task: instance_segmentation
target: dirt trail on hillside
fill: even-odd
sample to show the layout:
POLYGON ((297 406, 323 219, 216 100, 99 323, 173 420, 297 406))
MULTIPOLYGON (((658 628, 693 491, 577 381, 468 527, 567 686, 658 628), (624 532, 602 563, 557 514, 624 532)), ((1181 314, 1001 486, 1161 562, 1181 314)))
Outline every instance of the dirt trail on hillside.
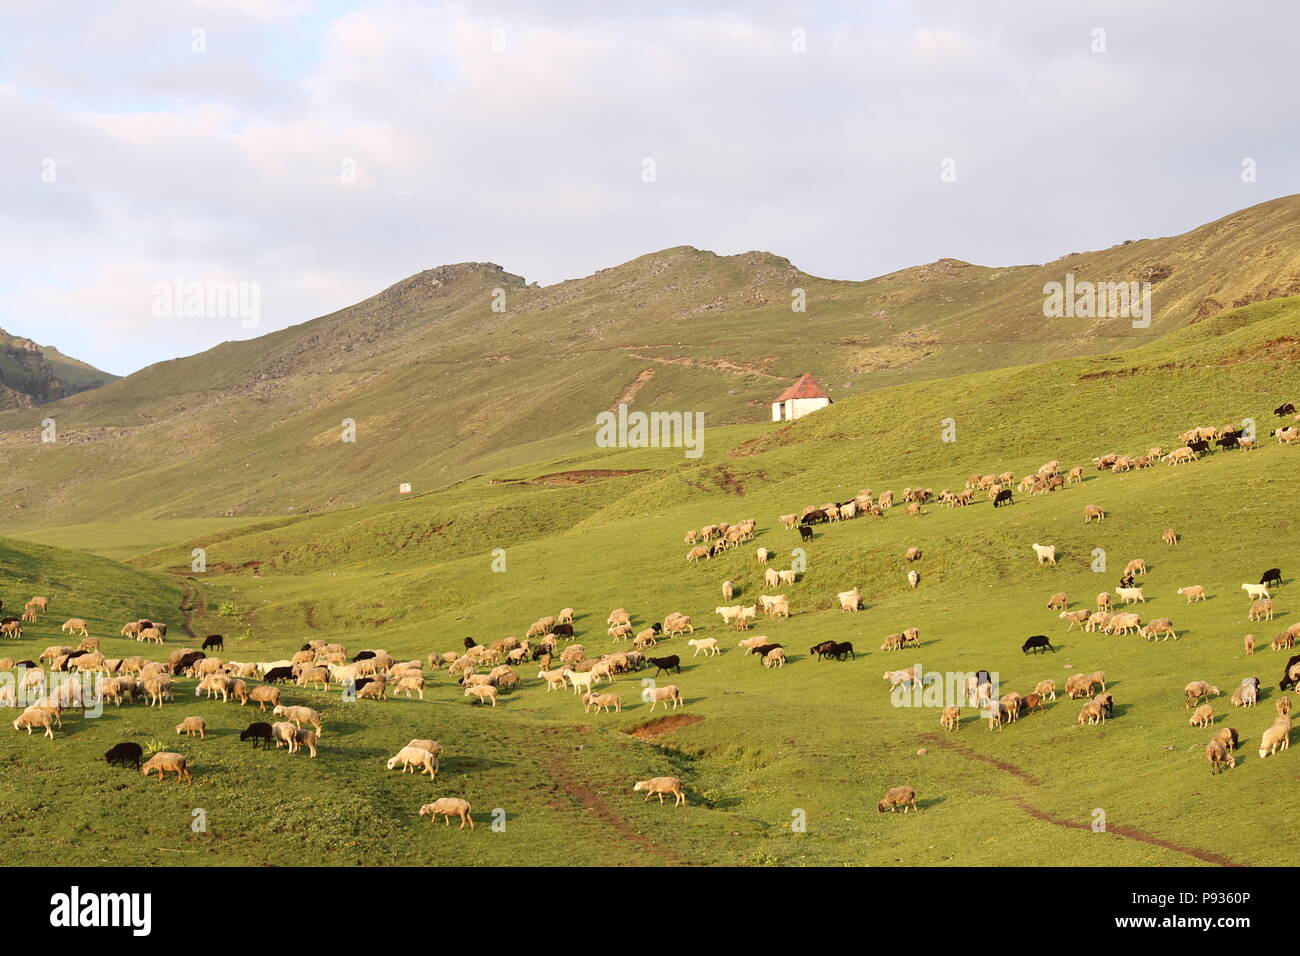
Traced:
POLYGON ((672 715, 652 720, 628 731, 629 735, 644 742, 653 742, 659 738, 684 727, 701 722, 704 718, 698 715, 672 715))
MULTIPOLYGON (((636 832, 628 822, 611 810, 597 790, 576 773, 569 759, 557 750, 549 750, 542 758, 547 771, 555 782, 569 797, 592 813, 617 836, 635 845, 662 863, 672 865, 692 865, 691 861, 685 860, 650 837, 636 832)), ((545 736, 561 733, 572 733, 574 728, 557 728, 542 731, 545 736)), ((587 728, 578 728, 581 733, 587 728)))
MULTIPOLYGON (((1107 823, 1105 832, 1122 837, 1190 856, 1201 861, 1221 866, 1235 867, 1245 865, 1211 851, 1179 844, 1155 836, 1132 827, 1107 823)), ((1040 786, 1040 781, 1023 769, 1012 764, 969 750, 938 734, 928 733, 920 736, 926 743, 965 757, 987 763, 1033 786, 1040 786)), ((1092 830, 1091 822, 1061 818, 1034 806, 1022 798, 1007 796, 1007 800, 1019 809, 1035 818, 1056 826, 1073 829, 1092 830)))
POLYGON ((182 627, 185 632, 190 638, 194 638, 195 634, 192 625, 194 610, 193 601, 192 601, 195 591, 190 585, 184 584, 184 593, 181 601, 179 607, 183 615, 182 627))

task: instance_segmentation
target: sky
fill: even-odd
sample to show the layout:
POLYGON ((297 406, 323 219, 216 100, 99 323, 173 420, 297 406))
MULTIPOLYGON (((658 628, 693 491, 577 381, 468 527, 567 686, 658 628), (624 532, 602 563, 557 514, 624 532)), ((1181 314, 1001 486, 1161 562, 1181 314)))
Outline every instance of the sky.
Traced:
POLYGON ((864 279, 946 256, 994 266, 1039 262, 1132 239, 1177 234, 1241 208, 1300 191, 1300 111, 1295 107, 1300 5, 1291 0, 1146 0, 787 2, 556 0, 447 4, 401 0, 3 0, 0 24, 0 326, 117 374, 307 320, 356 302, 417 271, 449 262, 489 261, 546 286, 676 244, 725 254, 770 250, 818 277, 864 279), (165 288, 210 290, 240 282, 246 310, 168 305, 165 288))

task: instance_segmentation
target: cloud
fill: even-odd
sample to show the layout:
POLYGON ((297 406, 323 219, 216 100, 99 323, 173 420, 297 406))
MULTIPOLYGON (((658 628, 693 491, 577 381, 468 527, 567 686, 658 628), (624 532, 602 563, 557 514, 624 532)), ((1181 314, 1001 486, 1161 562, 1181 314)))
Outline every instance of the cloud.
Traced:
POLYGON ((0 112, 9 134, 0 143, 0 247, 10 278, 0 282, 0 323, 119 373, 251 332, 217 322, 160 322, 141 307, 154 283, 174 276, 259 282, 265 293, 263 332, 335 310, 418 270, 445 262, 489 259, 543 284, 582 275, 656 249, 686 243, 727 253, 766 248, 821 276, 860 279, 947 255, 992 264, 1038 261, 1139 236, 1172 234, 1252 203, 1298 190, 1288 44, 1300 16, 1284 2, 1262 4, 1250 18, 1223 3, 1044 5, 901 1, 858 10, 838 5, 668 3, 644 10, 590 2, 439 5, 391 0, 349 2, 138 3, 6 4, 0 20, 0 112), (1241 183, 1240 160, 1258 159, 1259 183, 1241 183), (953 160, 957 181, 941 181, 941 162, 953 160), (656 181, 641 180, 644 160, 654 160, 656 181), (1105 30, 1105 52, 1093 52, 1094 30, 1105 30), (54 183, 41 178, 49 158, 58 170, 54 183), (193 30, 204 30, 204 50, 193 50, 193 30))

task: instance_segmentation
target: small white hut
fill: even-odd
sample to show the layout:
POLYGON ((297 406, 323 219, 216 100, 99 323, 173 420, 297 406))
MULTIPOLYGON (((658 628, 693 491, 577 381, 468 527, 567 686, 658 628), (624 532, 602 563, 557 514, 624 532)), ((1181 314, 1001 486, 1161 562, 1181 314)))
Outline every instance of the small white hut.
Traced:
POLYGON ((805 374, 792 385, 781 393, 772 403, 772 421, 792 421, 833 403, 830 398, 815 381, 810 374, 805 374))

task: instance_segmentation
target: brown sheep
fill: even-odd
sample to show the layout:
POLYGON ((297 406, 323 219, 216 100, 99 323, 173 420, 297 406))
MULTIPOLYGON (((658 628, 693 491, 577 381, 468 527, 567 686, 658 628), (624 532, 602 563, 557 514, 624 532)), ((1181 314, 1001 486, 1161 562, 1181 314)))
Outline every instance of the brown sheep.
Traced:
POLYGON ((883 813, 887 811, 896 812, 897 808, 903 806, 905 815, 909 810, 918 810, 916 802, 916 791, 911 786, 902 786, 889 789, 878 804, 878 812, 883 813))

